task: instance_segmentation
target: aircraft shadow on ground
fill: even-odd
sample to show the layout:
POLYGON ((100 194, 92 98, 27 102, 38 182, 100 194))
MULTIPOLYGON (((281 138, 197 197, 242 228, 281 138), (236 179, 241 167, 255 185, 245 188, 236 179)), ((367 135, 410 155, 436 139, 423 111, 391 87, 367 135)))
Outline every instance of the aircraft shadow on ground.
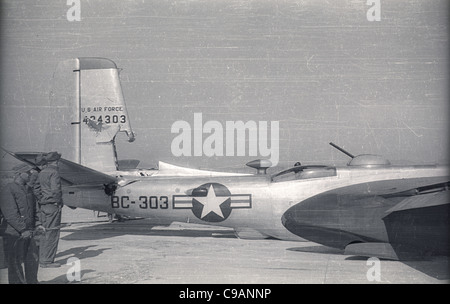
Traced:
MULTIPOLYGON (((440 257, 429 257, 425 260, 420 260, 418 259, 414 260, 410 260, 394 261, 396 262, 400 262, 418 271, 436 279, 441 280, 450 280, 450 274, 449 257, 438 256, 440 257)), ((298 247, 290 248, 286 250, 292 251, 308 253, 325 254, 330 254, 343 255, 345 251, 338 249, 319 245, 317 246, 298 247)), ((352 261, 366 261, 369 257, 359 256, 350 256, 345 258, 345 260, 352 261)), ((388 262, 393 260, 380 259, 388 262)))
POLYGON ((91 245, 87 246, 84 246, 71 248, 67 250, 60 252, 57 253, 56 258, 57 258, 59 263, 62 264, 66 264, 68 259, 72 258, 73 257, 77 258, 81 260, 82 259, 95 257, 100 255, 106 250, 112 249, 110 248, 94 249, 96 250, 88 249, 91 247, 95 247, 98 245, 91 245), (66 257, 63 259, 59 259, 63 257, 66 257))
POLYGON ((338 249, 319 245, 315 246, 299 247, 288 248, 287 250, 291 251, 309 253, 328 254, 343 254, 343 250, 338 249))
POLYGON ((64 232, 71 232, 60 239, 68 241, 75 240, 97 240, 110 238, 118 236, 129 235, 167 236, 192 237, 234 238, 236 237, 233 231, 221 229, 214 229, 212 226, 210 229, 202 228, 188 228, 184 227, 180 228, 167 227, 167 229, 160 225, 153 225, 143 220, 130 220, 125 222, 101 223, 94 225, 81 227, 76 229, 69 227, 64 229, 64 232))
MULTIPOLYGON (((67 274, 65 274, 54 278, 48 281, 40 281, 40 284, 61 284, 74 283, 78 283, 77 281, 71 282, 69 280, 67 276, 67 274)), ((82 282, 85 274, 90 273, 96 272, 97 271, 90 269, 86 269, 88 270, 81 270, 80 273, 80 278, 82 282)))
MULTIPOLYGON (((74 264, 69 263, 71 258, 76 258, 80 260, 96 257, 100 255, 105 251, 112 248, 90 249, 91 247, 95 247, 98 245, 89 245, 87 246, 83 246, 71 248, 64 251, 58 252, 56 256, 56 262, 60 264, 63 267, 65 267, 64 271, 69 271, 69 268, 74 264)), ((40 281, 41 284, 56 284, 77 283, 77 281, 69 278, 67 273, 56 277, 48 281, 40 281)), ((80 274, 81 280, 85 274, 96 272, 95 270, 89 269, 81 269, 80 274)))
MULTIPOLYGON (((441 280, 450 280, 449 257, 441 256, 430 256, 421 258, 420 257, 405 259, 401 259, 400 261, 380 258, 380 260, 388 262, 399 262, 404 264, 418 271, 436 279, 441 280)), ((350 256, 344 259, 347 260, 357 260, 366 261, 370 257, 362 256, 350 256)))
MULTIPOLYGON (((428 257, 424 259, 415 258, 417 259, 395 261, 388 259, 379 259, 387 262, 391 261, 394 262, 399 262, 404 264, 418 271, 436 279, 441 280, 450 280, 449 258, 442 256, 437 256, 433 257, 428 257)), ((350 256, 344 260, 357 260, 366 261, 369 257, 359 256, 350 256)))
POLYGON ((449 258, 440 256, 438 257, 433 257, 427 260, 407 261, 401 261, 406 265, 414 269, 439 280, 450 280, 450 275, 449 258))

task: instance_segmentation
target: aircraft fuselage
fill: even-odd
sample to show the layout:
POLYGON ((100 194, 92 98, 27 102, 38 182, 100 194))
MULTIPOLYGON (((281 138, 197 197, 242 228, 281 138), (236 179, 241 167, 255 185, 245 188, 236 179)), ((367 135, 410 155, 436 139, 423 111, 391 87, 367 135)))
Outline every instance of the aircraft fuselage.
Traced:
MULTIPOLYGON (((169 223, 175 221, 223 226, 238 229, 247 228, 255 230, 265 235, 283 239, 300 239, 287 230, 282 220, 284 214, 292 207, 301 205, 307 199, 334 189, 343 188, 343 196, 346 186, 358 187, 359 196, 375 196, 379 193, 396 193, 409 190, 411 182, 404 186, 398 180, 394 184, 390 181, 409 174, 422 177, 430 176, 430 184, 446 181, 447 170, 443 167, 429 166, 411 166, 409 167, 364 168, 341 168, 327 167, 327 172, 331 170, 332 174, 320 175, 322 168, 300 173, 286 179, 274 180, 268 175, 222 176, 197 176, 187 177, 163 176, 133 177, 131 182, 117 188, 110 197, 97 189, 78 191, 79 188, 65 187, 65 203, 68 205, 134 217, 150 218, 159 223, 169 223), (364 183, 377 181, 376 187, 368 187, 364 183)), ((364 230, 375 232, 374 238, 387 239, 385 231, 378 231, 372 226, 364 230)), ((377 212, 381 214, 392 206, 386 204, 377 212)), ((370 201, 364 200, 360 204, 368 204, 370 201)), ((355 223, 339 223, 344 226, 355 223)), ((359 208, 362 213, 367 208, 359 208)), ((351 218, 358 221, 358 216, 351 218)), ((381 223, 379 216, 375 219, 381 223)), ((365 227, 357 227, 363 231, 365 227)), ((335 214, 339 210, 332 210, 335 214)))

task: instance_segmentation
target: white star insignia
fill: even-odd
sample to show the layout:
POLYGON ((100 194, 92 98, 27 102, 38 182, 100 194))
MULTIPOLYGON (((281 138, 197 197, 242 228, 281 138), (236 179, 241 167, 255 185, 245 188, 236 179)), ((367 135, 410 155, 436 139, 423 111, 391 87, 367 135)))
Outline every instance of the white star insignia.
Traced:
POLYGON ((225 201, 229 199, 229 196, 225 196, 217 197, 214 188, 211 184, 208 190, 208 193, 206 197, 195 197, 195 201, 196 200, 203 205, 202 214, 201 213, 201 218, 203 218, 209 214, 209 213, 213 212, 222 218, 224 218, 224 216, 220 207, 220 205, 224 203, 225 201))

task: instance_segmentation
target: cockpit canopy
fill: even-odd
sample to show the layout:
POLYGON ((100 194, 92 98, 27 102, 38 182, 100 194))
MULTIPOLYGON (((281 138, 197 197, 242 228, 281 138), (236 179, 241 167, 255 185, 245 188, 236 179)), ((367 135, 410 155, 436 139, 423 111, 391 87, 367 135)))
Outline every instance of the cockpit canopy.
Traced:
POLYGON ((308 166, 296 166, 280 172, 276 174, 271 177, 272 182, 280 182, 285 181, 305 179, 318 178, 325 177, 336 176, 336 168, 331 166, 315 165, 310 165, 308 166))

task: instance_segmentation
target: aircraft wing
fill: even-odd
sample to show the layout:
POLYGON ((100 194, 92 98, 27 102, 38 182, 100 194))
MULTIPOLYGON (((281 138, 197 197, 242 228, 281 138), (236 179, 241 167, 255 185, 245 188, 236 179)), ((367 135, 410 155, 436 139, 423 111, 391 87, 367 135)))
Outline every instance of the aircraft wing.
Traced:
POLYGON ((429 171, 437 174, 426 176, 412 176, 367 182, 344 186, 318 194, 300 202, 286 211, 282 219, 284 225, 288 230, 301 237, 327 246, 344 249, 346 254, 352 254, 395 259, 402 259, 408 256, 415 255, 421 256, 427 252, 445 255, 449 254, 449 214, 450 198, 448 189, 450 181, 447 171, 438 169, 429 171))
MULTIPOLYGON (((78 164, 68 160, 61 158, 59 161, 59 172, 62 180, 70 185, 77 186, 90 186, 103 185, 117 182, 116 178, 98 171, 89 168, 78 164)), ((28 164, 33 167, 37 167, 34 160, 39 153, 37 152, 21 152, 15 153, 2 149, 9 154, 18 159, 28 164)))

